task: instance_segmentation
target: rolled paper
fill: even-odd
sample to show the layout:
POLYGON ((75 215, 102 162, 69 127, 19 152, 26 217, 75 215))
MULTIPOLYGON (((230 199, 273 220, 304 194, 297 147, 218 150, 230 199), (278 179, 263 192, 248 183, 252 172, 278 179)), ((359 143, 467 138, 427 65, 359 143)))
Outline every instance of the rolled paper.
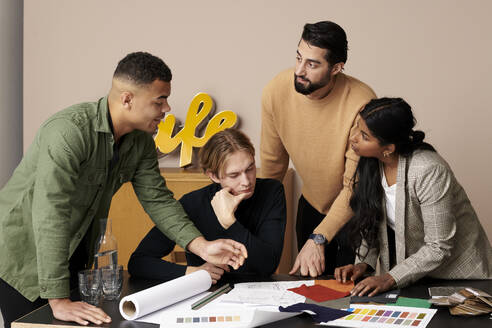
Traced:
POLYGON ((191 274, 180 277, 127 296, 121 299, 119 305, 119 309, 122 317, 127 320, 134 320, 153 312, 208 290, 212 284, 212 279, 208 272, 204 270, 199 270, 191 274))

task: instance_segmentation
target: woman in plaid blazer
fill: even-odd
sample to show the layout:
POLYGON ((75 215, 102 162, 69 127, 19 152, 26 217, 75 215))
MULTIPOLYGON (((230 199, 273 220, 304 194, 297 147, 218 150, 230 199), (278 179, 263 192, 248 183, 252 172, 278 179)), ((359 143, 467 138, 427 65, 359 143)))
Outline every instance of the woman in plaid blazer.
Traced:
POLYGON ((492 249, 488 239, 464 190, 458 182, 449 166, 430 145, 424 142, 424 132, 412 130, 416 123, 409 105, 402 98, 381 98, 370 101, 361 112, 358 129, 351 139, 351 146, 361 158, 357 168, 352 197, 350 202, 354 215, 349 224, 357 254, 356 264, 340 267, 335 270, 335 276, 338 281, 355 280, 367 272, 375 269, 378 258, 381 270, 380 275, 368 277, 357 284, 352 291, 352 295, 373 295, 393 288, 406 286, 425 276, 446 279, 483 279, 492 278, 492 249))

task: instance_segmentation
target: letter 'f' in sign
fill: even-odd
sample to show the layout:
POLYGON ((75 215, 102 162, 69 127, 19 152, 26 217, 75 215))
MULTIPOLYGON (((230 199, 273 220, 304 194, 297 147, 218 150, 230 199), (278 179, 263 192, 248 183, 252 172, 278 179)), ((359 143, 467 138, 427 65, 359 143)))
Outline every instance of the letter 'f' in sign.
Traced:
POLYGON ((158 125, 158 131, 154 139, 157 147, 159 151, 166 154, 171 152, 181 144, 180 163, 180 168, 192 163, 192 151, 193 147, 202 147, 215 134, 227 128, 233 127, 237 121, 237 115, 233 112, 228 110, 220 112, 213 116, 208 123, 205 129, 204 135, 200 137, 195 136, 195 130, 202 120, 204 120, 213 108, 213 100, 207 93, 198 93, 193 99, 189 107, 184 126, 173 138, 172 133, 174 129, 176 119, 174 115, 170 114, 166 115, 165 120, 158 125))

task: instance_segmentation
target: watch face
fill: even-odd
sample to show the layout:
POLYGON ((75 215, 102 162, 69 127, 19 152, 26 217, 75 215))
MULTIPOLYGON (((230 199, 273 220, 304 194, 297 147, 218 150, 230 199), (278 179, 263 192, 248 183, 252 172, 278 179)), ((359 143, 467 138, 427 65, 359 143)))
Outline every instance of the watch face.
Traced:
POLYGON ((313 234, 309 237, 314 240, 315 244, 324 244, 326 241, 325 237, 321 234, 313 234))

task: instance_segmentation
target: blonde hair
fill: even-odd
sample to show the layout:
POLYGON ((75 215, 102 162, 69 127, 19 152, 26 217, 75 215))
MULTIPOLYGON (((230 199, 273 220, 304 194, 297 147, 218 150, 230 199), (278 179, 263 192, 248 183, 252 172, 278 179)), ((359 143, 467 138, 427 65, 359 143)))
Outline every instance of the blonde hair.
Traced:
POLYGON ((224 165, 229 155, 230 155, 238 151, 247 151, 253 158, 255 154, 255 150, 249 138, 243 133, 237 129, 232 128, 228 128, 212 136, 203 147, 199 150, 199 162, 202 169, 206 172, 208 171, 218 177, 223 173, 224 165))

